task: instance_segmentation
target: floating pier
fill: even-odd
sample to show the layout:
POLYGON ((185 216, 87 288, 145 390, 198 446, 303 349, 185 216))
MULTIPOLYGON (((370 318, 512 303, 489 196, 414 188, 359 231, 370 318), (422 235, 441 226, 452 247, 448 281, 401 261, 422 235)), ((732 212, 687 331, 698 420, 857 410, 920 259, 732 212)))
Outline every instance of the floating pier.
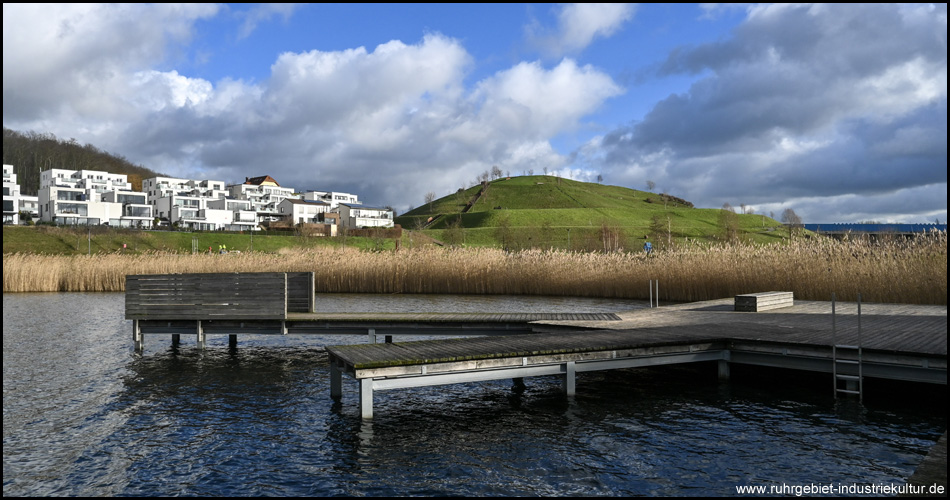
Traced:
POLYGON ((537 321, 534 328, 546 335, 519 335, 491 338, 466 338, 384 344, 360 344, 327 347, 331 368, 331 398, 341 398, 344 374, 358 381, 360 413, 365 420, 373 418, 373 395, 375 391, 414 387, 548 375, 559 376, 566 395, 575 394, 577 372, 711 361, 717 361, 719 377, 728 380, 731 364, 782 368, 857 376, 859 367, 865 377, 947 385, 947 319, 945 306, 919 306, 888 304, 864 304, 862 364, 836 366, 833 338, 840 340, 857 335, 857 309, 841 303, 834 321, 831 302, 799 301, 793 306, 755 314, 734 311, 734 298, 623 312, 620 321, 537 321))

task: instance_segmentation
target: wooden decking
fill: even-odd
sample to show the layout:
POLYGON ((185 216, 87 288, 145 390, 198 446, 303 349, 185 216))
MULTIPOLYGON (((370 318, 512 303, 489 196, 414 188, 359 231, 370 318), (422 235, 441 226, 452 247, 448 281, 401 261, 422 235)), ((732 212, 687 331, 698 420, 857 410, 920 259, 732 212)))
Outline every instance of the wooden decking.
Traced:
POLYGON ((946 306, 919 306, 884 304, 863 304, 860 323, 856 303, 838 303, 833 317, 831 302, 798 301, 795 306, 752 314, 735 311, 732 298, 620 313, 620 321, 543 320, 533 323, 535 329, 547 335, 515 335, 502 337, 451 339, 383 344, 359 344, 327 347, 334 379, 331 395, 340 397, 340 376, 345 373, 360 381, 362 416, 372 418, 372 390, 540 375, 561 375, 568 393, 573 392, 574 372, 683 362, 720 361, 720 375, 727 378, 729 363, 783 367, 832 373, 832 345, 839 343, 861 344, 864 376, 946 384, 947 325, 946 306))

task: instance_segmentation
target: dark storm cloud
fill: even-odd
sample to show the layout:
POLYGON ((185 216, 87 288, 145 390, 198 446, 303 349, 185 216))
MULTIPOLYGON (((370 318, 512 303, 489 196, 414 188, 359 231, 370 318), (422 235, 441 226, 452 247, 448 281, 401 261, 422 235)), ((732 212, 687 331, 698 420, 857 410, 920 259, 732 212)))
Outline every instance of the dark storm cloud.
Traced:
MULTIPOLYGON (((752 10, 747 21, 735 29, 730 39, 674 51, 662 65, 661 74, 684 73, 702 75, 687 93, 671 95, 657 104, 642 120, 604 135, 602 142, 607 170, 632 177, 649 171, 655 181, 704 206, 716 207, 739 196, 765 203, 808 197, 815 198, 884 193, 946 182, 946 6, 844 5, 772 6, 752 10)), ((922 200, 912 213, 946 212, 946 198, 939 207, 922 200)))

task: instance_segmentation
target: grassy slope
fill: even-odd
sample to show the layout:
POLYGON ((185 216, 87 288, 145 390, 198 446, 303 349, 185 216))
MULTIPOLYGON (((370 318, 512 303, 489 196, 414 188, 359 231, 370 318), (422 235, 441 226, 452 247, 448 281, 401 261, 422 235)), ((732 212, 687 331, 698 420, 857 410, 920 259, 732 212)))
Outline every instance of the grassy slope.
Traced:
POLYGON ((87 254, 90 250, 89 238, 91 237, 91 253, 110 253, 117 252, 138 254, 153 251, 168 251, 184 253, 191 253, 194 238, 200 251, 207 252, 209 245, 215 253, 222 244, 229 250, 264 252, 275 252, 283 248, 302 248, 314 246, 350 246, 374 250, 379 245, 386 249, 394 249, 395 243, 391 240, 380 241, 361 237, 335 238, 313 237, 299 237, 288 235, 258 234, 253 235, 236 233, 214 232, 145 231, 108 228, 73 228, 38 226, 3 226, 3 253, 31 253, 65 255, 87 254))
MULTIPOLYGON (((625 237, 628 248, 645 237, 656 237, 650 233, 652 222, 656 217, 675 239, 713 239, 721 232, 720 209, 696 209, 672 202, 666 203, 657 194, 620 187, 581 182, 547 176, 525 176, 493 181, 485 194, 481 196, 467 213, 461 214, 467 202, 475 197, 481 185, 442 198, 398 217, 396 222, 409 229, 418 228, 421 221, 442 215, 426 232, 439 239, 451 223, 459 219, 465 231, 465 245, 498 245, 497 228, 506 222, 513 230, 536 231, 535 239, 545 244, 565 247, 570 236, 572 247, 585 240, 597 239, 602 226, 620 229, 625 237)), ((738 214, 739 229, 743 239, 758 242, 778 241, 783 232, 774 230, 782 225, 770 218, 760 215, 738 214)))

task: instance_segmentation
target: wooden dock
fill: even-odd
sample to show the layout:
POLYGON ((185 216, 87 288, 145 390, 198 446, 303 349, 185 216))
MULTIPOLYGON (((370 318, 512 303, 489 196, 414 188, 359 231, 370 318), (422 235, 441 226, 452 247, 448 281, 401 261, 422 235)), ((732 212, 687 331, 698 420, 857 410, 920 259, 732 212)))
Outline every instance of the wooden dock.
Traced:
MULTIPOLYGON (((833 373, 835 360, 832 346, 837 342, 855 342, 859 326, 856 304, 839 304, 833 317, 831 302, 797 301, 794 306, 755 313, 735 311, 733 298, 620 313, 620 321, 537 321, 534 329, 547 335, 518 335, 489 338, 465 338, 383 344, 328 346, 331 368, 331 396, 338 399, 342 394, 342 375, 348 375, 359 382, 361 417, 372 418, 373 391, 424 386, 547 375, 560 376, 565 393, 574 394, 576 372, 708 361, 718 362, 720 378, 728 378, 730 364, 744 364, 833 373)), ((862 356, 860 366, 864 377, 947 384, 947 327, 946 306, 920 306, 864 303, 860 321, 862 356)), ((858 376, 857 366, 845 370, 846 375, 858 376)))
POLYGON ((208 334, 227 334, 233 346, 238 334, 368 334, 369 343, 328 347, 332 397, 341 398, 344 373, 359 382, 361 416, 372 419, 373 392, 379 390, 547 375, 560 376, 566 394, 575 394, 577 372, 707 361, 717 361, 720 378, 728 379, 730 364, 742 364, 834 373, 835 393, 860 392, 864 377, 939 384, 947 384, 947 307, 881 304, 838 304, 810 301, 791 301, 791 294, 785 294, 780 307, 764 302, 782 291, 756 295, 754 312, 737 311, 738 298, 636 310, 617 314, 523 313, 321 313, 315 311, 313 273, 223 273, 209 274, 127 276, 126 285, 126 318, 132 320, 135 351, 142 352, 146 334, 195 334, 202 349, 208 334), (473 337, 391 343, 393 335, 477 336, 473 337), (846 389, 838 389, 838 378, 848 381, 846 389), (386 337, 387 343, 376 343, 377 335, 386 337))

